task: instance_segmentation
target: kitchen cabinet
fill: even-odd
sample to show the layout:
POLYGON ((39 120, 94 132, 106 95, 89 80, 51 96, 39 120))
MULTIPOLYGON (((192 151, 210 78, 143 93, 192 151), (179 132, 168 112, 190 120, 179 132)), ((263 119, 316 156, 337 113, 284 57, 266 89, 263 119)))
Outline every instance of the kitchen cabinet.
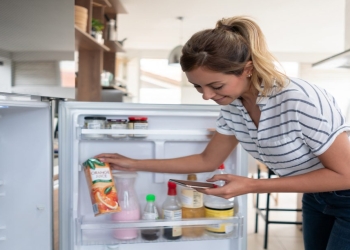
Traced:
POLYGON ((110 41, 105 38, 104 44, 97 43, 97 40, 90 35, 92 18, 94 18, 102 22, 106 30, 107 25, 105 16, 111 19, 117 20, 117 15, 126 12, 119 0, 76 0, 74 5, 85 7, 88 11, 87 26, 85 31, 76 26, 75 27, 75 49, 78 53, 78 73, 76 85, 76 100, 81 101, 101 101, 101 74, 104 70, 110 72, 115 76, 116 74, 116 52, 124 52, 122 46, 116 41, 110 41))

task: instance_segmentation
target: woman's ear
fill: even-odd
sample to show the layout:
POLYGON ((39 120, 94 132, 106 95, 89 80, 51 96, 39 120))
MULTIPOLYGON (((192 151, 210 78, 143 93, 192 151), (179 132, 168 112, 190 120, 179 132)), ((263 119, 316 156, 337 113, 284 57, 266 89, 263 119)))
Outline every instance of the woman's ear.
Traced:
POLYGON ((246 77, 250 77, 252 76, 253 68, 254 68, 253 65, 252 61, 248 61, 245 66, 243 73, 244 73, 246 77))

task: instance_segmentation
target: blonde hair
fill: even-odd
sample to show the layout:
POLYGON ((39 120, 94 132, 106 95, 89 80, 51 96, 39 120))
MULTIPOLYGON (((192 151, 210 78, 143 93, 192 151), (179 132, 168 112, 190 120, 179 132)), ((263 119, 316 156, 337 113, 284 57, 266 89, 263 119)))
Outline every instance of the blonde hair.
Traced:
POLYGON ((264 96, 268 95, 273 89, 275 83, 280 90, 286 85, 287 76, 276 69, 274 62, 278 62, 268 50, 265 38, 259 26, 249 18, 244 16, 237 16, 231 18, 223 19, 218 21, 215 28, 201 31, 194 34, 183 47, 182 54, 180 61, 182 69, 185 73, 200 67, 204 67, 210 70, 227 74, 233 74, 238 76, 242 74, 247 63, 252 60, 253 67, 251 79, 252 85, 264 96), (264 88, 260 87, 263 82, 264 88))

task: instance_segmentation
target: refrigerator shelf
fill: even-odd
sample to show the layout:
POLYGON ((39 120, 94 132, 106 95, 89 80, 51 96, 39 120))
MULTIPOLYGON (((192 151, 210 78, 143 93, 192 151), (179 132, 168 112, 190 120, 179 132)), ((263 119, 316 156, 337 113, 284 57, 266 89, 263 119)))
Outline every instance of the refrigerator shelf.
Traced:
POLYGON ((78 134, 87 135, 107 135, 120 134, 129 135, 133 134, 146 135, 211 135, 215 132, 211 129, 195 129, 187 130, 189 129, 183 130, 170 129, 166 130, 156 129, 151 130, 141 129, 91 129, 79 128, 80 132, 80 134, 78 130, 78 134))
POLYGON ((80 219, 77 223, 81 230, 81 245, 105 245, 128 244, 148 243, 169 242, 196 241, 229 239, 241 237, 240 229, 241 229, 243 221, 243 217, 239 216, 234 217, 224 218, 219 219, 217 218, 189 219, 185 219, 174 221, 164 220, 160 219, 156 221, 148 221, 118 222, 111 221, 95 223, 90 220, 80 219), (205 231, 203 235, 199 237, 186 237, 184 236, 177 240, 168 240, 161 235, 159 239, 151 241, 141 238, 139 229, 149 228, 160 228, 161 230, 166 226, 198 227, 211 226, 224 223, 232 223, 232 231, 227 234, 216 234, 205 231), (119 230, 126 229, 134 228, 138 230, 138 234, 137 238, 129 240, 121 240, 113 237, 113 230, 119 230))
POLYGON ((121 240, 115 239, 112 235, 112 231, 110 230, 106 231, 104 235, 100 236, 96 239, 94 239, 90 237, 83 237, 81 240, 81 244, 84 245, 108 245, 131 244, 154 243, 175 242, 198 241, 220 240, 227 239, 238 238, 238 234, 234 232, 226 235, 219 235, 215 236, 206 231, 204 232, 203 236, 194 238, 186 237, 184 237, 184 236, 177 240, 169 240, 163 237, 162 235, 156 240, 151 241, 142 239, 139 232, 137 238, 129 240, 121 240))
POLYGON ((234 225, 239 225, 242 219, 239 215, 234 217, 220 218, 221 219, 215 218, 206 218, 190 219, 172 220, 172 221, 161 219, 154 221, 141 220, 137 221, 119 222, 110 221, 100 222, 101 221, 95 222, 93 219, 89 220, 84 218, 80 220, 80 228, 83 230, 109 229, 115 229, 138 228, 149 228, 171 226, 204 226, 215 225, 225 223, 231 223, 234 225))
POLYGON ((78 139, 83 140, 107 140, 130 141, 134 141, 138 140, 147 141, 161 140, 188 141, 209 141, 209 140, 213 134, 212 130, 205 129, 189 130, 145 130, 139 129, 135 130, 125 129, 116 130, 108 129, 85 129, 79 128, 77 133, 78 139), (141 135, 139 136, 132 136, 134 135, 141 135), (118 136, 122 134, 124 136, 118 136))

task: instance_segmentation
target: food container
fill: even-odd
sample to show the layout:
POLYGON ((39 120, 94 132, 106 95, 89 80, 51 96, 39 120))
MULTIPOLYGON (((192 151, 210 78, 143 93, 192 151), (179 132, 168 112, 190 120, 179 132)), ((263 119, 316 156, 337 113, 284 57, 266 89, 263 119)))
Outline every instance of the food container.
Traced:
POLYGON ((88 11, 87 8, 80 6, 75 5, 75 25, 84 32, 88 31, 87 30, 88 15, 88 11))
MULTIPOLYGON (((85 129, 105 129, 106 123, 106 117, 100 116, 88 116, 90 117, 85 117, 84 126, 85 129)), ((101 138, 106 136, 103 134, 86 134, 85 137, 94 138, 101 138)))
MULTIPOLYGON (((121 212, 113 214, 111 216, 112 221, 118 222, 131 221, 136 221, 140 220, 140 207, 137 194, 135 190, 135 181, 137 176, 137 172, 129 172, 117 171, 113 170, 112 172, 118 193, 118 200, 121 210, 121 212)), ((123 229, 114 229, 113 234, 114 238, 122 240, 129 240, 134 239, 138 237, 138 228, 125 228, 123 229)))
MULTIPOLYGON (((125 119, 108 119, 106 125, 107 129, 119 130, 120 129, 128 129, 127 124, 127 120, 125 119)), ((115 133, 117 134, 112 134, 109 136, 116 138, 121 138, 126 137, 126 134, 119 134, 115 133)))
MULTIPOLYGON (((146 117, 128 117, 129 120, 128 125, 128 129, 148 129, 148 118, 146 117)), ((128 136, 133 137, 147 137, 147 135, 145 134, 131 134, 128 136)))
POLYGON ((113 213, 121 211, 121 207, 119 205, 117 192, 111 170, 109 164, 102 162, 95 158, 91 158, 83 163, 85 175, 89 189, 92 206, 93 211, 95 216, 108 213, 113 213))

